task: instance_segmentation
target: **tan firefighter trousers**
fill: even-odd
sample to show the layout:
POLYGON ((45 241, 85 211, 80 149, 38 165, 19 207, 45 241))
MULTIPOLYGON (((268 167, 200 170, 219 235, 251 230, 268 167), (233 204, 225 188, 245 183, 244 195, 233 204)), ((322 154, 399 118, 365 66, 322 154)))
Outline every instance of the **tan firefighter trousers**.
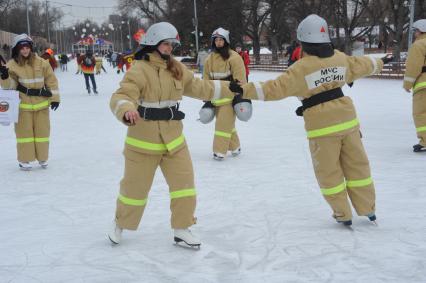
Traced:
POLYGON ((153 155, 140 153, 125 149, 124 153, 125 157, 125 169, 124 176, 120 184, 120 193, 117 200, 116 219, 118 226, 124 229, 136 230, 143 215, 156 169, 160 167, 169 187, 171 202, 170 206, 171 212, 171 227, 174 229, 183 229, 189 227, 195 223, 194 213, 196 205, 196 196, 194 184, 194 177, 192 163, 189 152, 186 146, 172 155, 168 154, 160 154, 153 155))
POLYGON ((361 134, 357 129, 351 132, 340 136, 325 137, 310 139, 310 148, 314 169, 322 194, 333 210, 333 216, 339 221, 351 220, 352 216, 351 207, 348 200, 348 196, 354 208, 358 215, 366 215, 375 212, 375 190, 370 171, 369 162, 361 140, 361 134))
POLYGON ((426 147, 426 89, 423 89, 416 93, 413 97, 413 117, 416 129, 417 135, 419 139, 419 144, 425 147, 426 147))
POLYGON ((15 124, 15 130, 17 141, 17 159, 21 162, 30 162, 35 160, 42 161, 48 161, 50 128, 49 109, 42 109, 44 110, 32 111, 20 111, 18 123, 15 124))
POLYGON ((240 143, 238 135, 235 127, 236 115, 233 108, 232 104, 228 104, 224 105, 215 107, 216 115, 215 132, 213 146, 213 153, 220 153, 226 155, 227 151, 234 151, 240 147, 240 143))

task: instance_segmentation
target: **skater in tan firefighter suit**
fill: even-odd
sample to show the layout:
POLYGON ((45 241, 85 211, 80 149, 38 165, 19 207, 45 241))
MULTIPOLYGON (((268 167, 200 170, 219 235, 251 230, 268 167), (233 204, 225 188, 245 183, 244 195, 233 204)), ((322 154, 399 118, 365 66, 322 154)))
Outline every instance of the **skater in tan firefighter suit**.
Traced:
POLYGON ((316 15, 310 15, 299 24, 297 31, 298 40, 302 43, 303 58, 296 62, 283 74, 276 79, 265 82, 249 83, 240 87, 237 83, 231 82, 231 90, 237 93, 243 93, 244 98, 270 101, 283 99, 292 96, 299 97, 304 105, 296 112, 304 118, 314 169, 322 194, 332 208, 334 217, 337 221, 347 225, 352 225, 352 214, 348 196, 358 215, 367 216, 371 221, 375 221, 375 190, 370 171, 369 162, 361 140, 359 121, 352 100, 348 97, 343 95, 341 88, 346 82, 350 83, 359 78, 380 72, 384 62, 391 58, 373 59, 367 56, 357 57, 352 57, 333 49, 330 40, 326 20, 316 15))
MULTIPOLYGON (((212 51, 205 61, 203 72, 203 79, 212 80, 237 80, 242 83, 246 83, 246 75, 244 63, 240 55, 230 48, 229 31, 222 28, 218 28, 212 33, 211 42, 212 51)), ((239 155, 241 151, 239 139, 235 125, 236 119, 236 115, 232 99, 226 98, 207 102, 203 106, 204 111, 209 108, 214 110, 216 118, 213 146, 213 158, 217 160, 223 160, 229 150, 233 156, 239 155)), ((200 120, 202 120, 200 114, 200 120)))
POLYGON ((52 110, 58 109, 60 98, 59 100, 58 82, 48 61, 37 56, 33 51, 33 42, 31 38, 25 34, 21 34, 14 38, 12 49, 12 58, 7 64, 7 66, 1 66, 1 86, 5 89, 15 89, 19 91, 20 102, 19 111, 19 119, 17 124, 15 124, 15 129, 17 140, 17 149, 19 166, 23 170, 29 170, 33 167, 30 162, 37 160, 42 167, 46 168, 48 164, 49 140, 50 132, 49 105, 52 110))
POLYGON ((101 56, 97 53, 95 55, 95 69, 96 75, 100 75, 101 74, 101 70, 102 70, 106 73, 107 73, 106 70, 103 65, 103 57, 101 56))
POLYGON ((413 25, 414 30, 415 28, 415 40, 408 53, 408 57, 406 61, 406 69, 403 86, 408 93, 413 88, 413 116, 419 143, 413 146, 413 152, 426 152, 426 62, 425 64, 426 56, 426 19, 416 21, 413 25))
POLYGON ((200 246, 200 241, 188 228, 195 223, 194 213, 196 202, 196 194, 192 164, 189 152, 182 132, 183 128, 182 120, 185 115, 180 111, 178 101, 182 100, 183 95, 204 100, 219 99, 223 97, 234 97, 233 93, 228 90, 229 83, 225 82, 202 80, 194 77, 193 73, 171 56, 173 46, 180 43, 178 33, 174 26, 166 22, 161 22, 151 26, 141 41, 141 50, 137 52, 132 68, 127 72, 120 84, 120 88, 113 94, 110 104, 112 111, 118 120, 129 126, 124 150, 125 162, 125 172, 120 187, 120 192, 118 196, 115 220, 108 236, 113 243, 120 243, 122 229, 136 230, 139 224, 143 214, 156 169, 160 167, 169 187, 171 203, 171 225, 174 230, 175 240, 191 246, 200 246))

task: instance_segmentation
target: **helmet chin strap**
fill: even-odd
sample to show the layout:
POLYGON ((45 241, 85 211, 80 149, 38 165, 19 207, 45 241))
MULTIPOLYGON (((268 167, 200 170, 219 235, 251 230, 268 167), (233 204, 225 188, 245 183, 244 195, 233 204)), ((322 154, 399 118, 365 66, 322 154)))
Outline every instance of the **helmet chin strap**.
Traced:
POLYGON ((169 61, 171 57, 170 55, 161 53, 159 49, 157 48, 156 50, 162 59, 166 61, 169 61))

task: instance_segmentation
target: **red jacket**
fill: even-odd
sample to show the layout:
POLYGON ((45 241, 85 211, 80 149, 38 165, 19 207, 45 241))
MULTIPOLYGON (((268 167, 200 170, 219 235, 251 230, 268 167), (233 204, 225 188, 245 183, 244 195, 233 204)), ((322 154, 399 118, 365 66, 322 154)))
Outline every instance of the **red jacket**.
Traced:
POLYGON ((246 76, 250 75, 249 74, 249 67, 248 67, 250 63, 250 60, 249 55, 246 51, 242 51, 240 52, 239 53, 239 54, 242 58, 245 66, 246 72, 246 76))
POLYGON ((294 62, 300 59, 301 57, 301 46, 297 46, 299 47, 296 47, 291 56, 291 60, 294 62))
POLYGON ((57 67, 57 62, 55 58, 49 54, 47 53, 43 53, 45 54, 42 54, 41 58, 42 58, 49 61, 50 66, 51 64, 52 70, 55 70, 57 67))

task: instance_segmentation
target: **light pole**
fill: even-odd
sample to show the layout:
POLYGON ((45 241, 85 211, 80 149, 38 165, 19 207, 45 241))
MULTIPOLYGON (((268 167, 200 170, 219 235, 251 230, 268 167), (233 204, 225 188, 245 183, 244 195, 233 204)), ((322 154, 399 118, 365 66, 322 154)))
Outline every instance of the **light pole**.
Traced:
POLYGON ((48 41, 50 45, 50 37, 49 22, 48 7, 48 2, 50 1, 46 1, 45 3, 46 11, 46 23, 47 29, 48 41))
POLYGON ((408 43, 408 48, 410 48, 412 44, 413 38, 413 27, 412 29, 414 17, 415 4, 415 0, 410 0, 409 8, 410 14, 409 28, 408 43))
POLYGON ((29 9, 28 0, 26 0, 26 11, 27 27, 27 32, 29 36, 31 35, 30 28, 29 13, 29 9))
POLYGON ((119 26, 120 32, 120 41, 121 39, 120 43, 121 47, 121 52, 125 51, 124 50, 123 40, 122 35, 122 25, 119 26))
POLYGON ((128 25, 129 39, 129 44, 130 50, 132 50, 132 46, 131 33, 130 26, 130 22, 128 19, 127 23, 128 25))
POLYGON ((195 33, 196 49, 196 54, 198 54, 199 47, 198 42, 198 20, 197 15, 196 0, 194 0, 194 19, 195 33))

